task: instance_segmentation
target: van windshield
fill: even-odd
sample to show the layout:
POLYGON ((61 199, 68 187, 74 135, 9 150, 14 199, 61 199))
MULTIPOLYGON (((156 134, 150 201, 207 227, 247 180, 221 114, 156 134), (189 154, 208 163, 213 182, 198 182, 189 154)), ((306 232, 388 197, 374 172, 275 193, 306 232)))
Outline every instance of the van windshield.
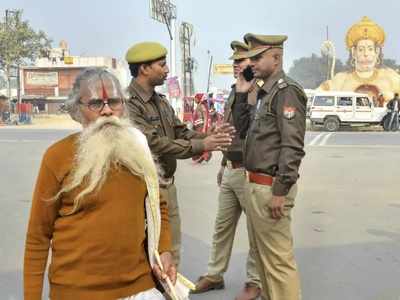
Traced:
POLYGON ((314 99, 313 105, 316 106, 334 106, 334 101, 335 103, 334 96, 315 96, 314 99))

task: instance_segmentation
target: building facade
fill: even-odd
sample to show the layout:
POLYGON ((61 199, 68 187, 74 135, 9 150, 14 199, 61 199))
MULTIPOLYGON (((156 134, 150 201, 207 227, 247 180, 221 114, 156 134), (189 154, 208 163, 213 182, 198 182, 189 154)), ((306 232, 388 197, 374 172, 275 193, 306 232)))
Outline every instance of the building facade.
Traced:
POLYGON ((114 74, 120 81, 124 88, 127 84, 127 72, 125 67, 117 59, 109 57, 92 57, 70 56, 65 42, 60 42, 60 48, 51 49, 48 57, 38 59, 33 66, 26 66, 20 68, 21 103, 31 103, 34 108, 34 112, 57 113, 67 99, 76 78, 81 71, 86 68, 93 67, 105 68, 114 74))

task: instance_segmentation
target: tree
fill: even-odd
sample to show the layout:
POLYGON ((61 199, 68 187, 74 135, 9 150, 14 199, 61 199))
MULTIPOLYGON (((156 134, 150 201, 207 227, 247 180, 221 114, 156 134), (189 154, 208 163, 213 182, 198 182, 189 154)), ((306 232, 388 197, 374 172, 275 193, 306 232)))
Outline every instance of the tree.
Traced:
POLYGON ((400 69, 400 65, 398 65, 395 59, 383 59, 382 65, 385 67, 387 67, 397 71, 397 73, 400 69))
POLYGON ((21 20, 22 10, 16 10, 14 11, 6 11, 6 16, 0 23, 0 69, 4 72, 7 83, 8 91, 8 96, 10 96, 10 83, 13 72, 17 72, 22 64, 27 64, 33 61, 38 57, 44 55, 50 48, 51 41, 42 30, 36 31, 30 26, 28 21, 21 20))
MULTIPOLYGON (((328 70, 330 69, 331 65, 331 59, 329 59, 325 56, 319 56, 313 53, 310 57, 305 57, 295 60, 294 61, 292 66, 289 70, 289 76, 299 82, 304 88, 308 88, 313 89, 318 87, 321 83, 327 79, 328 70)), ((340 72, 345 70, 345 67, 340 59, 336 59, 335 66, 335 73, 340 72)))

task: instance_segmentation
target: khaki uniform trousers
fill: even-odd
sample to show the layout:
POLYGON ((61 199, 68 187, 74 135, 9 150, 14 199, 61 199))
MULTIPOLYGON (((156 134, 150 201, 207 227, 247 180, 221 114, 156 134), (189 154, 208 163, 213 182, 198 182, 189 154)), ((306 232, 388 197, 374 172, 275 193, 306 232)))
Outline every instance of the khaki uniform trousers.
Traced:
MULTIPOLYGON (((223 175, 218 198, 218 209, 216 217, 211 252, 208 264, 208 270, 207 275, 219 280, 227 270, 232 250, 237 223, 241 215, 245 210, 247 200, 244 196, 244 190, 246 179, 245 170, 241 168, 234 169, 226 167, 223 175)), ((254 246, 250 244, 250 248, 247 258, 246 270, 247 274, 247 281, 260 286, 260 279, 256 271, 255 260, 254 246)))
POLYGON ((246 193, 249 200, 247 208, 249 235, 255 245, 257 271, 261 278, 262 290, 262 298, 268 300, 297 300, 301 299, 300 282, 293 251, 293 240, 291 230, 291 213, 297 192, 297 185, 293 186, 286 197, 284 210, 285 216, 279 220, 272 219, 270 214, 269 205, 272 199, 272 190, 271 186, 257 184, 246 181, 246 193))
POLYGON ((177 197, 177 190, 175 184, 171 184, 164 188, 160 188, 160 194, 163 198, 167 200, 168 208, 169 221, 171 233, 172 249, 172 255, 175 263, 178 267, 180 260, 181 236, 181 222, 177 197))

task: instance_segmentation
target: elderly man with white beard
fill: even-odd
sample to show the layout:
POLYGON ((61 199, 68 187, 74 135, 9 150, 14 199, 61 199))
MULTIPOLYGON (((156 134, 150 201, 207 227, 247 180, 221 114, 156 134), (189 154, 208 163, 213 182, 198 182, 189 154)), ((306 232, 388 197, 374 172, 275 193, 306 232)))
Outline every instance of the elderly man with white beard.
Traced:
POLYGON ((144 135, 132 125, 127 117, 121 88, 117 79, 109 72, 99 69, 87 69, 78 76, 74 85, 69 106, 72 117, 83 125, 83 131, 69 136, 50 146, 44 154, 34 192, 26 240, 24 267, 24 300, 42 300, 42 287, 49 252, 51 248, 51 260, 49 268, 50 300, 70 300, 165 299, 155 287, 153 272, 158 280, 176 282, 176 270, 170 253, 171 243, 166 202, 159 198, 157 171, 144 135), (162 266, 157 265, 156 257, 162 266))

